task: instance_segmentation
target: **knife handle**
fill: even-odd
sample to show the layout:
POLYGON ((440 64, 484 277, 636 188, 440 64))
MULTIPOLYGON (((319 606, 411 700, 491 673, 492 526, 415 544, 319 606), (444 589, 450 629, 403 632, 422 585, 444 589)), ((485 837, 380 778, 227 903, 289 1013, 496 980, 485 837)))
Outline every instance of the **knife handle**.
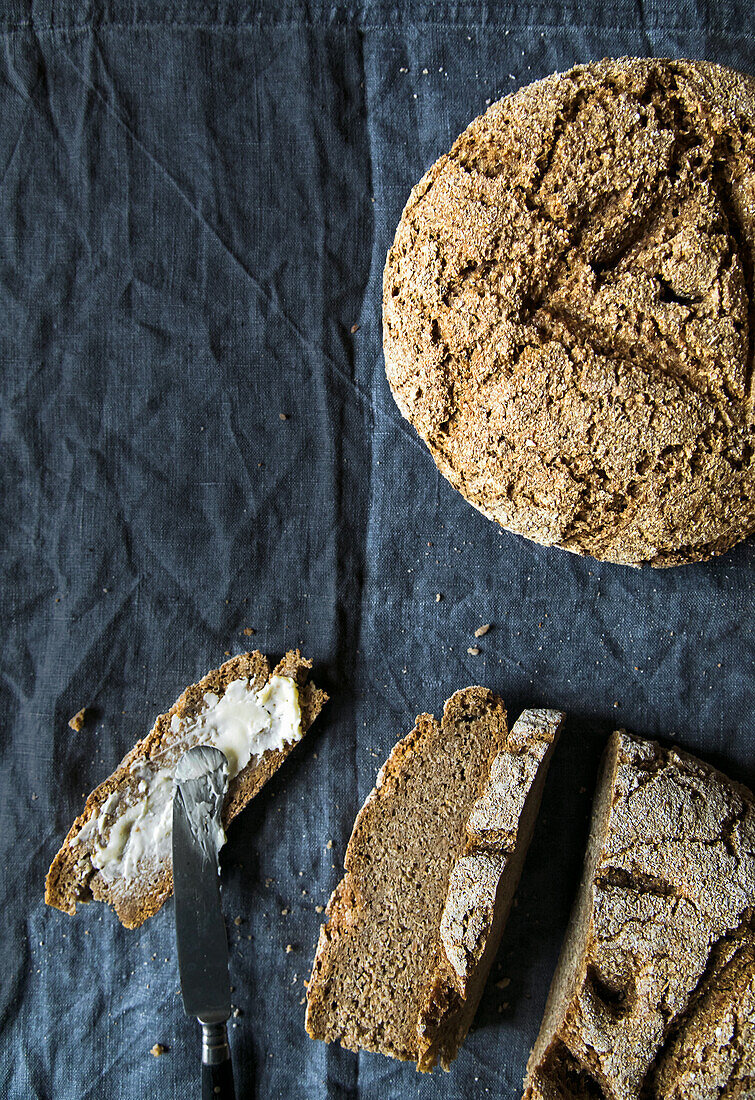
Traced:
POLYGON ((228 1041, 226 1023, 203 1024, 202 1059, 202 1100, 235 1100, 235 1093, 230 1049, 228 1041))

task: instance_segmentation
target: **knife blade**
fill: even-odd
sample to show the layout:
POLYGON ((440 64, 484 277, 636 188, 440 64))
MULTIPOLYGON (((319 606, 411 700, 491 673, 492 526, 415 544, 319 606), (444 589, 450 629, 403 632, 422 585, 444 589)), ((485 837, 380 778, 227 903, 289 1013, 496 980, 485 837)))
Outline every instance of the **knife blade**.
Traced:
POLYGON ((233 1072, 226 1023, 231 1013, 227 939, 220 901, 219 850, 225 838, 221 821, 221 814, 228 781, 228 762, 222 751, 210 746, 196 746, 186 752, 177 765, 174 780, 172 847, 177 949, 181 988, 186 1014, 197 1017, 202 1027, 202 1100, 234 1100, 233 1072))

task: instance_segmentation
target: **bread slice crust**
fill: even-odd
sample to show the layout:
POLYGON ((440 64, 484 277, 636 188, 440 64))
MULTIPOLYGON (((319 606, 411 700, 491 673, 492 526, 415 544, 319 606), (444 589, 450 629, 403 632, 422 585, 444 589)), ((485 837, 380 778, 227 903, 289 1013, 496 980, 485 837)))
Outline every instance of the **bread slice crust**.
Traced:
MULTIPOLYGON (((45 899, 48 904, 73 916, 78 904, 96 900, 111 904, 124 927, 135 929, 157 912, 172 893, 173 883, 171 865, 161 865, 150 879, 146 890, 133 885, 126 891, 107 881, 91 862, 92 842, 76 843, 82 827, 98 815, 107 798, 115 791, 129 787, 132 782, 131 766, 139 761, 153 759, 177 736, 171 729, 171 719, 192 719, 202 707, 205 693, 211 692, 221 696, 229 684, 238 679, 248 679, 252 690, 259 690, 271 677, 269 662, 259 651, 238 655, 208 673, 198 682, 188 686, 168 711, 157 718, 151 731, 130 750, 113 773, 90 793, 81 814, 77 817, 52 862, 46 878, 45 899)), ((299 741, 278 750, 268 750, 260 757, 253 757, 248 764, 230 783, 223 810, 224 827, 241 811, 278 769, 299 741)), ((312 662, 302 657, 298 650, 288 651, 271 674, 291 678, 298 685, 302 738, 328 700, 327 694, 307 680, 312 662)))
POLYGON ((524 1100, 662 1100, 753 1095, 755 1084, 755 940, 755 808, 751 791, 690 755, 617 732, 606 749, 597 791, 583 876, 538 1035, 528 1065, 524 1100))
POLYGON ((428 714, 419 715, 414 730, 393 748, 356 820, 345 858, 345 875, 331 897, 320 936, 307 995, 306 1027, 311 1037, 416 1062, 419 1070, 430 1071, 438 1061, 447 1069, 468 1030, 497 947, 529 839, 547 765, 563 716, 556 712, 527 712, 548 716, 545 722, 532 721, 523 737, 521 721, 509 734, 503 701, 484 687, 471 687, 455 693, 446 703, 441 723, 428 714), (521 766, 520 813, 511 813, 491 794, 498 764, 498 783, 503 783, 503 760, 515 755, 521 766))

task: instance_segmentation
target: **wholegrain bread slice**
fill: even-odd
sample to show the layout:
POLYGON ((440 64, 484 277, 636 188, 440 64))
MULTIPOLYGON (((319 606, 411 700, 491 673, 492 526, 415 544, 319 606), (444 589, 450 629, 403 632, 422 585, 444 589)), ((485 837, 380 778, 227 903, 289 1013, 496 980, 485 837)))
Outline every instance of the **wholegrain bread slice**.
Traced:
POLYGON ((330 899, 308 987, 306 1025, 310 1037, 417 1062, 418 1069, 430 1071, 438 1061, 447 1069, 468 1030, 501 935, 530 838, 546 772, 563 717, 556 711, 526 711, 509 733, 503 701, 484 687, 471 687, 455 693, 446 703, 441 723, 428 714, 419 715, 414 730, 394 747, 356 820, 345 858, 346 874, 330 899))
POLYGON ((755 808, 751 792, 690 755, 621 733, 611 736, 598 785, 584 874, 549 995, 542 1026, 528 1063, 525 1100, 696 1100, 755 1096, 755 808))
MULTIPOLYGON (((115 771, 88 796, 82 814, 77 817, 47 874, 45 895, 46 903, 73 915, 78 903, 96 900, 110 904, 126 928, 135 928, 159 910, 173 890, 171 858, 139 864, 139 877, 109 881, 92 862, 93 842, 91 823, 96 820, 106 802, 115 792, 126 806, 137 798, 135 772, 139 766, 174 756, 177 746, 176 719, 190 721, 201 711, 207 692, 221 698, 229 684, 239 680, 248 680, 249 690, 258 691, 272 679, 267 658, 257 651, 234 657, 185 690, 170 710, 157 718, 151 732, 134 746, 115 771)), ((223 810, 224 827, 242 810, 280 766, 298 742, 291 742, 279 750, 271 749, 252 759, 230 782, 223 810)), ((273 671, 272 676, 289 677, 297 687, 303 737, 327 700, 327 695, 307 679, 311 663, 297 651, 289 651, 273 671)))

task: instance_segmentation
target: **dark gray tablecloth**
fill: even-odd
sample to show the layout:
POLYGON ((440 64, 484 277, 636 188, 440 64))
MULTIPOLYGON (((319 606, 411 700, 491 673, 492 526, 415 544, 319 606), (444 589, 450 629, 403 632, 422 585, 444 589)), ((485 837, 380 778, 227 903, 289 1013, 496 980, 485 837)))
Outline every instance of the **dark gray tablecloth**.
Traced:
POLYGON ((380 289, 383 260, 411 186, 472 118, 496 97, 575 62, 628 53, 704 57, 755 73, 750 3, 676 4, 588 0, 535 4, 250 2, 73 4, 14 0, 0 23, 0 354, 2 365, 2 710, 0 788, 2 955, 0 1091, 3 1098, 190 1098, 197 1078, 198 1036, 178 997, 171 903, 138 932, 127 932, 99 905, 69 918, 43 905, 43 874, 82 800, 186 684, 251 642, 273 656, 298 643, 333 699, 306 742, 231 831, 222 866, 235 1005, 232 1034, 240 1096, 248 1096, 253 1071, 262 1097, 517 1097, 578 877, 598 756, 614 725, 675 740, 753 782, 753 543, 714 563, 663 572, 626 570, 543 549, 496 529, 449 488, 392 402, 382 363, 380 289), (302 998, 324 905, 336 882, 353 819, 389 749, 421 710, 439 711, 450 692, 473 681, 499 689, 514 715, 524 703, 552 703, 570 712, 513 915, 472 1033, 450 1074, 421 1078, 411 1066, 315 1044, 304 1035, 302 998), (489 622, 479 656, 467 655, 475 626, 489 622), (84 704, 91 716, 78 735, 66 722, 84 704), (148 1053, 156 1041, 170 1049, 157 1060, 148 1053))

